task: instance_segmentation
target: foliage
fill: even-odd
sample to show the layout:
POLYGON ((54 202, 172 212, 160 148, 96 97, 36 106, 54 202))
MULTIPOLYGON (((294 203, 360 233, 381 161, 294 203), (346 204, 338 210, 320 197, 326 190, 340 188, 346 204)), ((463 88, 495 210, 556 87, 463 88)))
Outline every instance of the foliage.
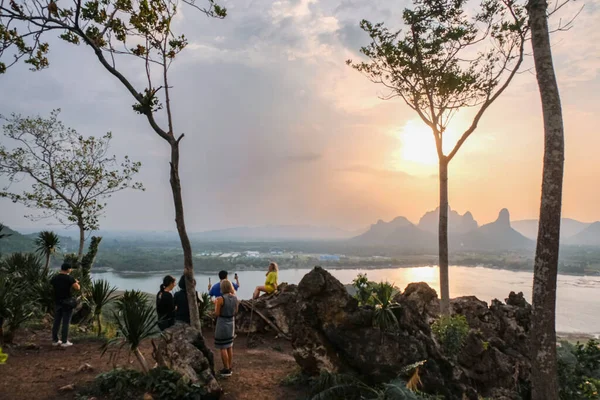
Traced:
POLYGON ((105 306, 114 300, 112 296, 117 289, 116 287, 110 285, 108 281, 104 280, 96 280, 91 283, 90 291, 86 294, 86 298, 93 308, 93 314, 97 323, 97 334, 99 337, 102 333, 102 312, 105 306))
POLYGON ((212 319, 212 313, 214 310, 214 304, 211 300, 211 298, 209 294, 205 292, 201 292, 198 304, 199 313, 200 319, 212 319))
POLYGON ((127 400, 140 397, 142 393, 150 393, 156 398, 163 400, 200 400, 205 392, 200 386, 188 383, 181 375, 174 371, 164 368, 154 368, 147 374, 143 374, 135 370, 125 369, 118 368, 108 372, 98 375, 90 388, 82 392, 87 396, 105 396, 112 400, 127 400))
POLYGON ((134 354, 145 372, 149 371, 148 365, 144 357, 139 350, 139 346, 144 339, 152 337, 158 334, 157 321, 156 313, 153 306, 149 303, 147 295, 140 291, 126 291, 121 297, 116 300, 116 312, 112 312, 117 327, 118 337, 109 340, 103 351, 106 352, 110 346, 116 346, 119 350, 126 347, 134 354))
POLYGON ((4 353, 3 352, 1 346, 0 349, 0 365, 3 364, 5 364, 8 358, 8 355, 4 353))
POLYGON ((371 387, 353 376, 340 374, 333 374, 323 370, 320 375, 314 382, 312 388, 311 400, 370 400, 419 400, 430 399, 433 397, 409 390, 403 381, 398 379, 378 387, 371 387))
POLYGON ((55 254, 58 249, 60 249, 60 240, 58 236, 54 232, 48 231, 41 231, 38 235, 34 242, 37 247, 36 251, 40 255, 44 257, 46 261, 44 268, 47 274, 49 271, 50 261, 51 257, 55 254))
POLYGON ((356 278, 352 281, 352 285, 357 289, 357 294, 356 292, 355 297, 358 301, 360 305, 364 305, 368 304, 371 299, 372 291, 371 284, 368 279, 366 273, 359 273, 356 278))
POLYGON ((599 342, 595 340, 590 340, 585 345, 580 343, 573 345, 567 342, 562 342, 557 351, 558 361, 559 393, 561 400, 571 400, 600 399, 600 351, 599 342))
POLYGON ((0 274, 0 342, 4 341, 11 343, 17 329, 34 314, 36 308, 27 289, 27 283, 14 279, 11 276, 0 274), (7 330, 5 333, 2 325, 7 325, 7 330))
POLYGON ((126 155, 123 160, 107 155, 113 134, 109 133, 100 138, 82 136, 73 129, 65 127, 58 117, 60 110, 54 110, 48 118, 36 117, 23 117, 14 113, 10 118, 5 117, 4 137, 14 143, 15 147, 10 149, 0 144, 0 173, 8 178, 9 185, 0 192, 0 196, 22 204, 28 207, 41 210, 41 215, 29 216, 35 219, 39 218, 54 217, 63 225, 77 225, 80 230, 80 246, 83 246, 83 232, 98 229, 100 216, 104 213, 107 198, 117 192, 128 188, 144 190, 142 184, 133 181, 133 176, 139 172, 142 163, 131 161, 126 155), (32 188, 19 193, 10 190, 10 184, 28 177, 32 182, 32 188))
POLYGON ((375 285, 374 284, 372 297, 375 308, 373 316, 373 324, 378 327, 382 333, 386 331, 395 331, 398 327, 398 321, 393 311, 398 308, 399 304, 393 300, 398 291, 394 286, 394 285, 387 282, 382 282, 375 285))
POLYGON ((92 284, 91 277, 91 270, 96 259, 100 242, 102 241, 102 237, 92 236, 87 253, 82 258, 80 263, 78 260, 78 254, 73 254, 65 255, 65 262, 68 262, 76 268, 72 274, 79 282, 83 291, 88 291, 92 284))
POLYGON ((432 329, 447 356, 452 357, 457 356, 462 347, 470 329, 469 325, 465 316, 461 315, 455 315, 453 316, 442 316, 435 321, 432 325, 432 329))

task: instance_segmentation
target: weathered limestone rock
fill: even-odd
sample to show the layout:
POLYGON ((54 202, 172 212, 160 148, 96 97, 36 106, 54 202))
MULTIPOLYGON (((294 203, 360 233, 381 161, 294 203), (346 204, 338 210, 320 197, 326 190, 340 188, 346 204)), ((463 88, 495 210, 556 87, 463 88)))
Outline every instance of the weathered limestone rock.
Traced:
POLYGON ((163 337, 153 342, 154 350, 153 355, 159 366, 163 366, 176 371, 188 379, 193 383, 199 384, 206 389, 208 395, 216 399, 220 397, 222 390, 215 378, 214 369, 214 358, 212 352, 206 345, 202 334, 187 324, 179 323, 163 331, 163 337))

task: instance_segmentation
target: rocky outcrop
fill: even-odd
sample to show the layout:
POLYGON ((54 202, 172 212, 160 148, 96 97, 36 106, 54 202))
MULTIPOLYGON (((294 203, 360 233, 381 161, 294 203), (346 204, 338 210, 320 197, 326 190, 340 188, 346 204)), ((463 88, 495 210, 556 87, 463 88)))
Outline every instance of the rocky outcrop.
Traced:
POLYGON ((505 303, 494 299, 490 305, 471 296, 451 299, 452 313, 465 315, 471 329, 462 349, 457 357, 447 357, 431 330, 431 324, 439 317, 439 301, 436 291, 423 282, 410 284, 393 299, 400 305, 394 312, 399 325, 396 333, 382 332, 373 325, 374 307, 361 307, 342 284, 324 269, 316 267, 296 285, 281 284, 276 293, 250 302, 242 302, 236 321, 238 332, 275 333, 292 340, 294 358, 305 373, 314 375, 323 370, 354 374, 372 383, 385 382, 396 378, 403 367, 426 359, 419 371, 424 391, 441 395, 448 399, 477 399, 481 396, 492 399, 516 400, 527 387, 530 369, 528 357, 528 336, 531 308, 521 293, 511 293, 505 303))
POLYGON ((154 349, 153 355, 158 365, 174 370, 184 376, 192 383, 197 384, 204 388, 207 392, 206 399, 212 398, 218 399, 223 391, 215 378, 213 353, 206 345, 202 334, 188 325, 181 323, 177 324, 165 330, 161 338, 152 342, 154 349))

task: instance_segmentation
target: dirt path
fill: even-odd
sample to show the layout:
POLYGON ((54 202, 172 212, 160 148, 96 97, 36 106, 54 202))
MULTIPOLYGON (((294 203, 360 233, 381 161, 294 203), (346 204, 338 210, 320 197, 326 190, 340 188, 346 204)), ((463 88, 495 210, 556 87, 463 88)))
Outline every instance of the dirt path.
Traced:
MULTIPOLYGON (((18 347, 4 349, 9 356, 7 363, 0 366, 0 400, 67 400, 76 398, 74 392, 88 385, 99 373, 111 370, 113 366, 107 354, 101 358, 100 342, 88 339, 76 342, 74 346, 66 349, 53 347, 46 331, 25 330, 19 336, 18 347), (74 384, 75 391, 59 392, 59 388, 74 384), (85 371, 84 364, 88 364, 94 369, 85 371)), ((296 364, 291 354, 291 345, 287 340, 270 337, 256 337, 258 344, 253 348, 247 347, 246 334, 241 334, 236 340, 234 351, 234 373, 232 377, 219 379, 224 391, 223 400, 289 400, 306 398, 303 394, 280 384, 282 380, 296 370, 296 364)), ((119 367, 137 368, 135 359, 123 354, 117 361, 119 367)), ((148 360, 152 360, 152 345, 148 342, 143 344, 142 351, 148 360)), ((204 331, 208 345, 214 350, 212 332, 204 331)), ((215 352, 215 369, 219 370, 222 366, 219 353, 215 352)))

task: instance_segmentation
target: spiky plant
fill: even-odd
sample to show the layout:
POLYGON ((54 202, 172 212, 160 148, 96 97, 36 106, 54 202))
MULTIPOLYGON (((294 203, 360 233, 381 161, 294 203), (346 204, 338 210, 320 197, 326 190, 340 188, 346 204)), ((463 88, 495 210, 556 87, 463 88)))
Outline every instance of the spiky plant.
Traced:
POLYGON ((394 309, 398 308, 399 304, 393 300, 398 291, 394 286, 394 285, 387 282, 382 282, 374 286, 374 291, 372 297, 375 308, 373 315, 373 324, 380 329, 382 343, 383 341, 385 332, 397 330, 399 323, 394 313, 394 309))
POLYGON ((45 274, 39 258, 34 253, 13 253, 4 259, 0 265, 0 271, 16 278, 20 278, 24 281, 32 284, 46 278, 48 274, 45 274))
POLYGON ((34 314, 35 308, 35 303, 31 300, 31 296, 28 292, 28 287, 25 282, 18 281, 7 275, 0 275, 0 341, 11 343, 15 333, 22 323, 28 319, 34 314), (3 326, 7 325, 7 331, 4 332, 3 326))
POLYGON ((49 267, 51 258, 60 248, 60 240, 58 236, 54 232, 48 231, 41 231, 38 235, 34 242, 37 247, 36 252, 45 258, 45 265, 44 270, 47 275, 49 272, 49 267))
POLYGON ((93 308, 93 316, 96 321, 98 330, 97 334, 99 338, 102 333, 102 312, 105 306, 114 300, 113 294, 118 289, 115 287, 110 285, 108 281, 104 280, 96 280, 91 283, 89 291, 86 295, 86 299, 93 308))
POLYGON ((141 342, 145 339, 155 336, 158 332, 157 317, 153 306, 149 303, 147 295, 140 291, 126 291, 116 302, 116 312, 112 312, 117 327, 118 335, 117 337, 108 341, 104 348, 103 355, 110 346, 116 346, 118 350, 126 348, 134 354, 140 365, 145 373, 149 373, 149 367, 145 358, 139 349, 141 342))

